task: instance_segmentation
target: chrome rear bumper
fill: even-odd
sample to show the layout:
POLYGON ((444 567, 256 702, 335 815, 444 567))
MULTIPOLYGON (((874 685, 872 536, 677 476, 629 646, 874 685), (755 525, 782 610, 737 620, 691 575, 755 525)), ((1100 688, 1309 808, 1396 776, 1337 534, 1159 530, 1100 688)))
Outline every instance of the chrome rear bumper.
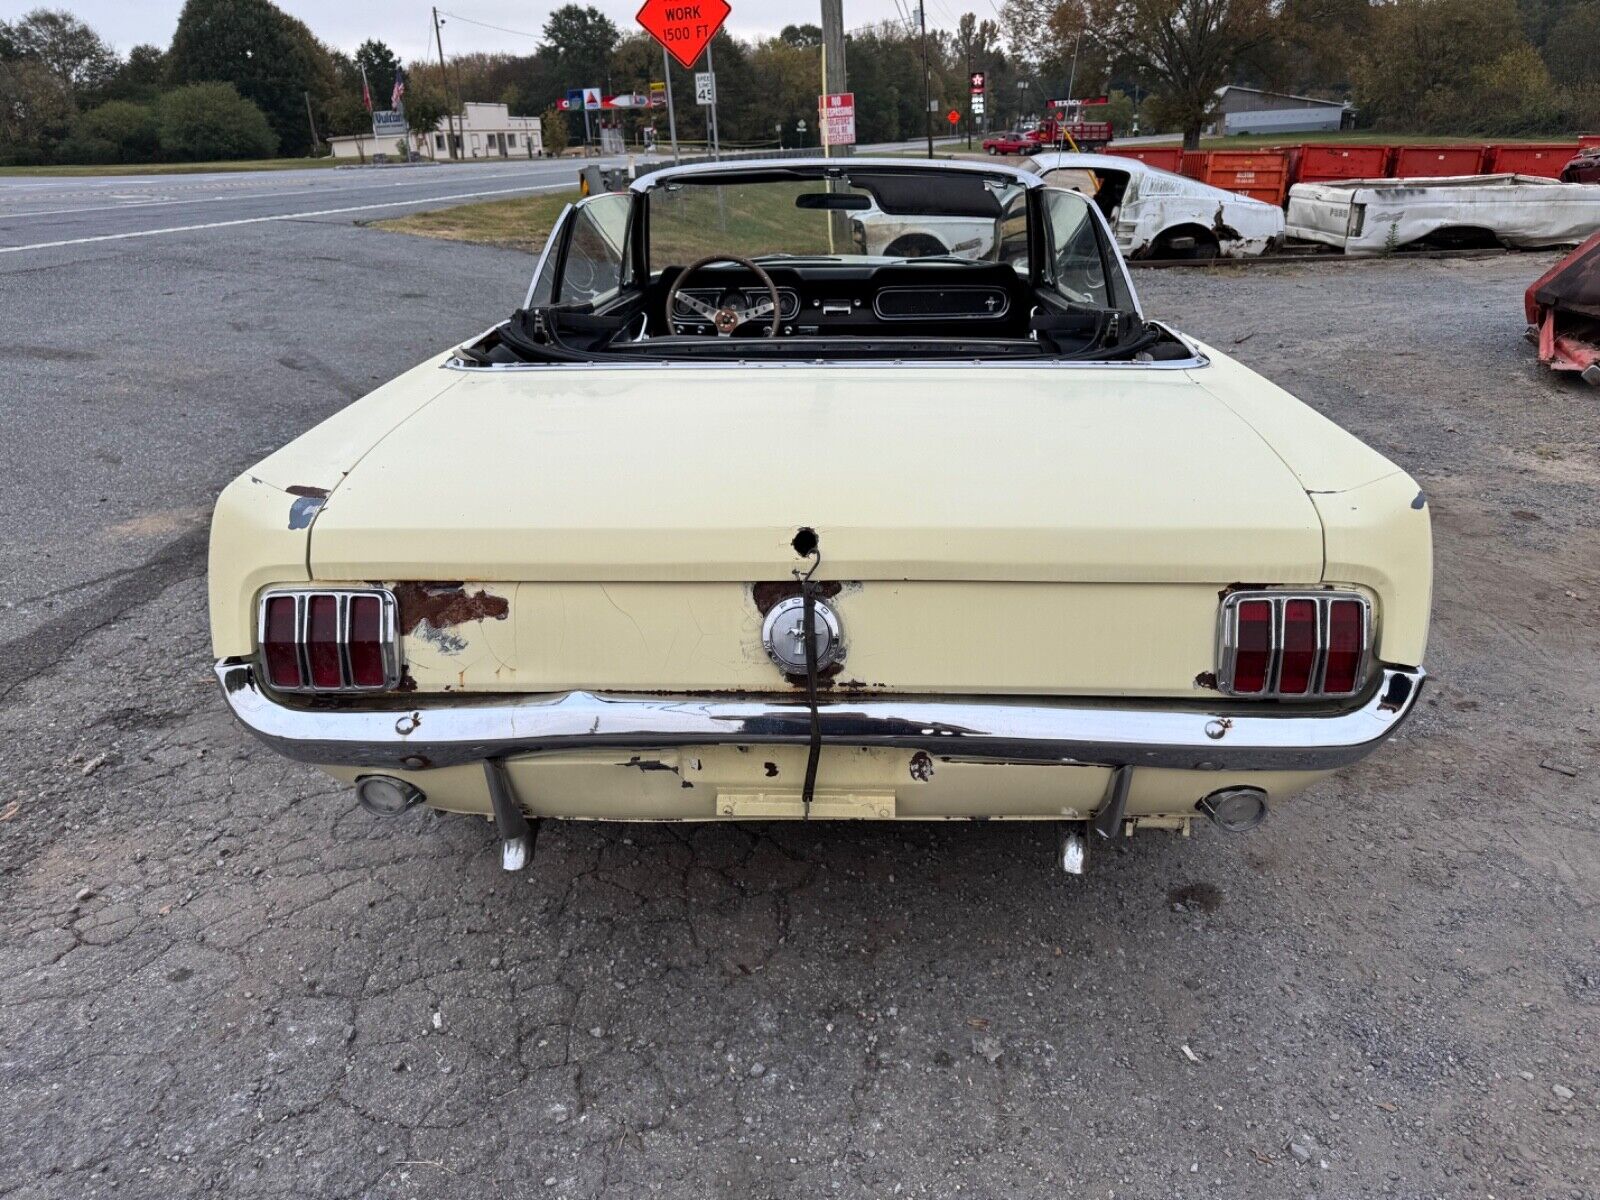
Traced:
MULTIPOLYGON (((1341 709, 1245 702, 1198 704, 1158 701, 1109 702, 1043 697, 840 697, 818 707, 824 744, 921 750, 965 759, 1226 771, 1331 769, 1362 759, 1396 731, 1415 705, 1426 672, 1385 668, 1375 690, 1358 707, 1341 709)), ((664 748, 674 746, 808 744, 810 711, 800 697, 635 696, 578 692, 507 697, 430 696, 414 707, 354 708, 285 703, 261 690, 250 664, 225 660, 215 668, 230 707, 246 728, 275 750, 291 758, 319 765, 414 770, 540 753, 604 747, 664 748)))

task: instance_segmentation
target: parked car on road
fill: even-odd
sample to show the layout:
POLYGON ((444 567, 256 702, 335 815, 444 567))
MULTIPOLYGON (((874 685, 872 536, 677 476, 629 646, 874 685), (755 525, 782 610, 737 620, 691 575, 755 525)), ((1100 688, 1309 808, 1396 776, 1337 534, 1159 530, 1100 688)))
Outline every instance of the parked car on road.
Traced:
POLYGON ((1182 258, 1245 257, 1272 252, 1282 245, 1286 225, 1282 208, 1157 168, 1134 159, 1105 155, 1040 152, 1022 164, 1052 186, 1068 188, 1091 198, 1112 226, 1119 250, 1128 258, 1182 258))
POLYGON ((1547 177, 1505 174, 1411 179, 1349 180, 1293 185, 1290 190, 1286 227, 1289 238, 1322 242, 1354 255, 1377 254, 1412 245, 1458 248, 1504 246, 1526 249, 1578 243, 1600 226, 1600 185, 1564 183, 1547 177))
POLYGON ((1036 129, 1028 131, 1006 131, 994 134, 982 140, 982 148, 991 155, 1019 155, 1031 153, 1039 149, 1042 144, 1042 137, 1036 129))
POLYGON ((244 472, 222 493, 213 516, 209 588, 216 671, 231 711, 268 746, 350 783, 367 811, 392 815, 417 803, 494 818, 508 869, 526 863, 540 818, 695 821, 1028 819, 1060 824, 1062 866, 1081 872, 1087 845, 1206 820, 1231 833, 1254 828, 1274 804, 1373 751, 1407 720, 1423 683, 1431 582, 1430 514, 1416 483, 1399 467, 1227 355, 1146 315, 1101 211, 1086 197, 1007 166, 865 158, 697 164, 664 170, 565 210, 519 307, 505 321, 397 377, 244 472), (985 254, 903 260, 864 253, 839 233, 842 221, 869 208, 890 215, 989 221, 985 254))

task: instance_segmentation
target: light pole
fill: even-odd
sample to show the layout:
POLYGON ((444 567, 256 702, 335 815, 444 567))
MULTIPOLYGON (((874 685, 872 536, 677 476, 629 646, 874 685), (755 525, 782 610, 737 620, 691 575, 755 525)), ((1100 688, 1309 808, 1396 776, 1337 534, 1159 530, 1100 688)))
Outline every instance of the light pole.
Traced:
POLYGON ((931 91, 931 76, 928 57, 926 18, 926 0, 919 0, 918 8, 919 22, 921 30, 922 51, 925 85, 925 97, 924 112, 927 143, 927 156, 930 160, 934 157, 931 91))

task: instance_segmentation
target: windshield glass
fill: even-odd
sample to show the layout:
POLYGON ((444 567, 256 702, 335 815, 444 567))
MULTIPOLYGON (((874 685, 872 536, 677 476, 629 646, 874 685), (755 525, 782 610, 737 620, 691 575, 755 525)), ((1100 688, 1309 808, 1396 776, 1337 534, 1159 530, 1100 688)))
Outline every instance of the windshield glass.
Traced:
POLYGON ((674 181, 650 192, 649 257, 652 274, 714 254, 735 254, 758 260, 789 258, 886 259, 948 258, 976 262, 1009 262, 1026 273, 1026 218, 1025 189, 1014 180, 968 172, 908 173, 862 170, 831 179, 796 179, 791 176, 720 182, 674 181))

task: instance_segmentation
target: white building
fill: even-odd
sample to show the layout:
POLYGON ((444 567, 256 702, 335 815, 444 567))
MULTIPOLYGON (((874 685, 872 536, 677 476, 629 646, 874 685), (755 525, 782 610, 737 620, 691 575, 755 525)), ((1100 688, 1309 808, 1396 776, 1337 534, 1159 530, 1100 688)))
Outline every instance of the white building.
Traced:
MULTIPOLYGON (((465 159, 530 158, 544 155, 540 117, 510 116, 507 104, 467 102, 455 119, 456 157, 465 159)), ((397 136, 380 137, 367 133, 329 138, 335 158, 369 161, 380 154, 394 160, 403 157, 397 136)), ((431 134, 410 133, 406 138, 409 149, 423 157, 446 161, 451 158, 449 119, 441 119, 431 134)))

